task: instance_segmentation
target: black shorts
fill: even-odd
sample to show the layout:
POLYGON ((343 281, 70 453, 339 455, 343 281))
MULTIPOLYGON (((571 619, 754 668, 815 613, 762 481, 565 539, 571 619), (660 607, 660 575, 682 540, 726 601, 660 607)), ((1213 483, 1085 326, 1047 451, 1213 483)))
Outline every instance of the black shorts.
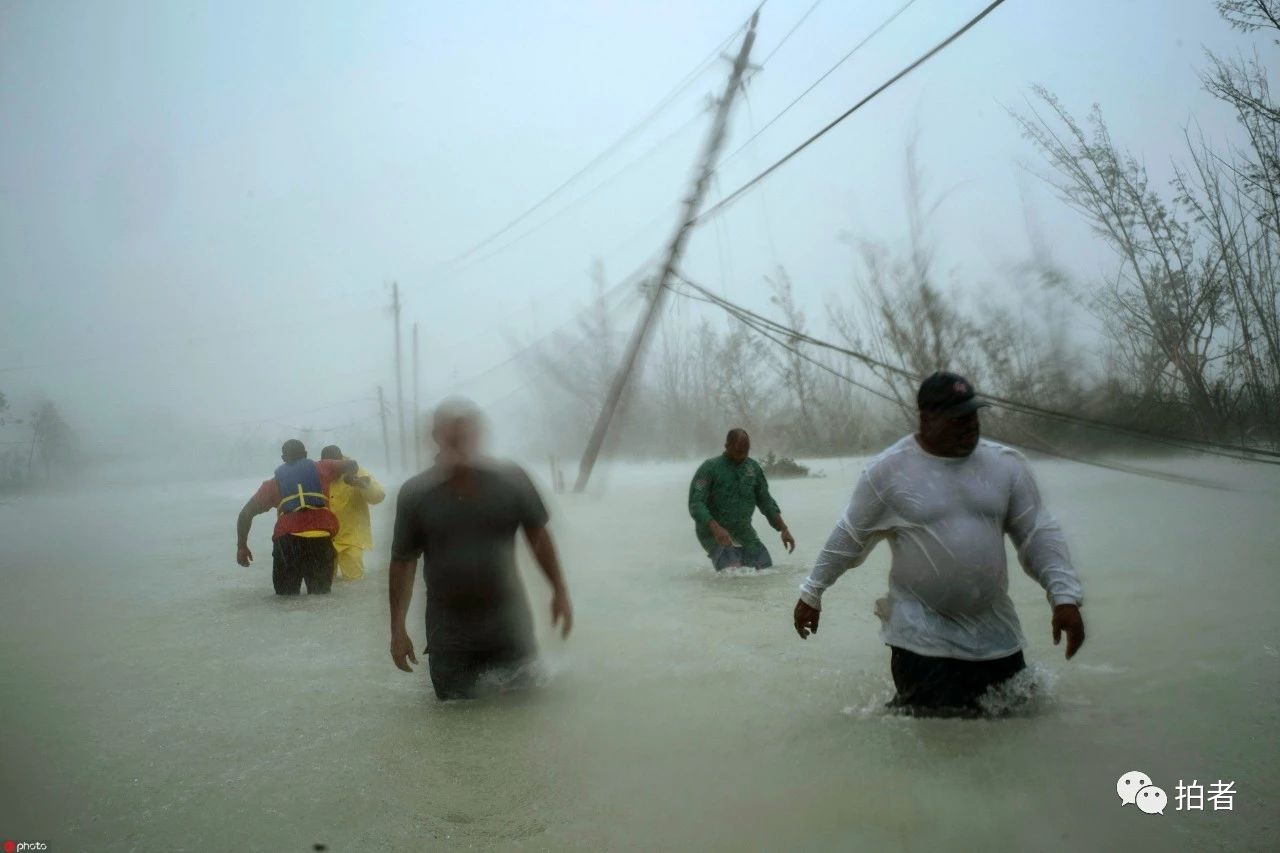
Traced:
POLYGON ((434 690, 441 701, 476 698, 481 677, 489 676, 495 689, 529 686, 533 679, 533 667, 535 656, 524 647, 486 651, 428 651, 428 667, 434 690))
POLYGON ((335 569, 335 551, 330 537, 302 537, 284 534, 273 544, 273 585, 278 595, 299 595, 304 580, 309 594, 330 593, 335 569))
POLYGON ((923 656, 899 647, 891 647, 891 670, 897 693, 889 706, 912 716, 954 716, 971 717, 981 715, 982 709, 978 700, 990 688, 1007 680, 1026 667, 1022 651, 1007 657, 985 661, 969 661, 950 658, 923 656))

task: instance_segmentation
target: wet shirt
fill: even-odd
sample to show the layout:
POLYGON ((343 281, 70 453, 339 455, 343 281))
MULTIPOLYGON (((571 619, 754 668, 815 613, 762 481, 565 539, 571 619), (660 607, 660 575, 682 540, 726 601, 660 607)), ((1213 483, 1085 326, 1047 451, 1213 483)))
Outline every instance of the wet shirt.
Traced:
POLYGON ((548 512, 528 476, 519 466, 487 463, 474 471, 473 491, 461 495, 450 486, 442 469, 432 468, 404 482, 397 500, 392 556, 396 561, 415 561, 422 556, 427 598, 426 613, 427 639, 430 652, 531 652, 535 649, 528 601, 514 561, 515 537, 518 528, 540 528, 548 523, 548 512))
POLYGON ((801 590, 801 599, 819 608, 822 593, 848 569, 862 563, 876 543, 887 538, 892 552, 888 597, 876 603, 884 642, 922 655, 986 661, 1016 653, 1025 641, 1009 594, 1004 535, 1014 542, 1021 567, 1044 588, 1051 605, 1082 602, 1082 590, 1058 523, 1045 508, 1027 462, 1020 452, 984 439, 967 458, 938 457, 923 451, 913 434, 902 439, 871 461, 857 484, 851 502, 831 534, 801 590))
POLYGON ((770 494, 766 478, 761 466, 749 457, 739 464, 734 463, 724 454, 707 460, 697 469, 690 486, 688 505, 690 514, 695 522, 695 532, 703 548, 710 554, 717 545, 707 523, 714 520, 726 529, 738 544, 745 547, 758 545, 760 540, 751 523, 753 512, 758 508, 771 525, 780 515, 780 509, 770 494))
MULTIPOLYGON (((273 541, 284 535, 306 536, 335 536, 339 530, 339 520, 329 508, 311 508, 289 513, 279 512, 281 497, 278 483, 274 477, 262 482, 253 499, 262 506, 276 507, 277 517, 272 537, 273 541)), ((318 460, 316 464, 324 494, 329 498, 331 485, 343 475, 343 462, 339 460, 318 460)))
POLYGON ((386 495, 382 487, 365 469, 359 468, 355 478, 368 477, 368 486, 352 486, 341 477, 335 480, 330 491, 330 508, 339 521, 339 532, 334 538, 334 547, 341 551, 353 547, 364 549, 373 548, 369 506, 382 502, 386 495))

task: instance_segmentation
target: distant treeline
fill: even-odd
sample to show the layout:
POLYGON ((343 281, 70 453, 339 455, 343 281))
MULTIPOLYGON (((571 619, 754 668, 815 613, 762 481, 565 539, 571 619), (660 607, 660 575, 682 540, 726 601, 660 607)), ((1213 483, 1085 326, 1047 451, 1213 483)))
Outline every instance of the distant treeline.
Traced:
POLYGON ((28 414, 24 414, 15 408, 4 394, 0 392, 0 493, 17 491, 61 477, 69 471, 79 457, 75 436, 53 403, 46 401, 39 404, 28 414))

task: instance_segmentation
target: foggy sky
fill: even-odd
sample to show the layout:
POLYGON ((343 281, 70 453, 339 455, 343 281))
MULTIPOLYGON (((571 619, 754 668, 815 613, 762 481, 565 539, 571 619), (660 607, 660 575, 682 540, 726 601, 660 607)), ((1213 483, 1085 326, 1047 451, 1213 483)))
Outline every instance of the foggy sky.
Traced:
MULTIPOLYGON (((401 282, 405 323, 422 325, 424 402, 448 390, 496 400, 520 389, 520 373, 508 367, 458 385, 509 356, 511 338, 530 339, 566 321, 587 297, 592 259, 601 257, 612 284, 663 245, 708 121, 706 99, 722 87, 728 63, 717 63, 642 135, 492 247, 502 245, 608 177, 678 127, 685 131, 618 181, 491 259, 448 273, 442 264, 521 212, 617 138, 749 15, 753 2, 662 3, 6 3, 0 6, 0 389, 12 397, 43 392, 64 407, 70 421, 109 443, 135 432, 140 421, 211 428, 266 417, 278 424, 342 422, 371 415, 373 386, 394 390, 387 281, 401 282)), ((1084 278, 1110 268, 1108 252, 1024 167, 1044 169, 1004 110, 1022 105, 1033 82, 1049 86, 1077 116, 1100 102, 1117 143, 1139 153, 1162 184, 1192 116, 1212 139, 1231 133, 1234 120, 1199 88, 1204 46, 1228 54, 1260 42, 1230 31, 1208 0, 1048 3, 1011 0, 948 50, 822 140, 692 238, 686 269, 734 298, 767 311, 762 275, 783 263, 819 327, 826 296, 849 289, 854 264, 841 232, 901 242, 903 148, 914 127, 930 187, 950 194, 933 223, 942 274, 976 287, 992 285, 1026 253, 1024 197, 1059 261, 1084 278)), ((982 1, 921 0, 722 171, 710 200, 735 188, 981 9, 982 1)), ((729 152, 901 4, 827 0, 754 78, 734 116, 729 152)), ((765 57, 810 5, 812 0, 769 0, 762 13, 755 59, 765 57)))

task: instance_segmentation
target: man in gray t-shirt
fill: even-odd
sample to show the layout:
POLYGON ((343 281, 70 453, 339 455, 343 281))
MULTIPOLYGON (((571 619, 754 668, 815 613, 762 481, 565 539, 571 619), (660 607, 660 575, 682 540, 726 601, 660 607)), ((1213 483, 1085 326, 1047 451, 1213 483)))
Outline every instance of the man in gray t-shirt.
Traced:
POLYGON ((537 653, 527 598, 514 561, 515 532, 522 528, 536 558, 553 589, 552 618, 566 637, 573 621, 571 607, 552 539, 546 529, 548 513, 529 477, 518 466, 481 459, 477 453, 480 429, 478 410, 468 403, 453 402, 442 405, 435 413, 433 435, 441 450, 436 465, 404 483, 397 501, 390 573, 391 653, 398 668, 411 672, 410 661, 417 662, 405 624, 418 557, 422 557, 427 594, 426 625, 429 670, 437 696, 442 699, 468 698, 474 694, 478 678, 490 672, 501 678, 525 672, 537 653))

